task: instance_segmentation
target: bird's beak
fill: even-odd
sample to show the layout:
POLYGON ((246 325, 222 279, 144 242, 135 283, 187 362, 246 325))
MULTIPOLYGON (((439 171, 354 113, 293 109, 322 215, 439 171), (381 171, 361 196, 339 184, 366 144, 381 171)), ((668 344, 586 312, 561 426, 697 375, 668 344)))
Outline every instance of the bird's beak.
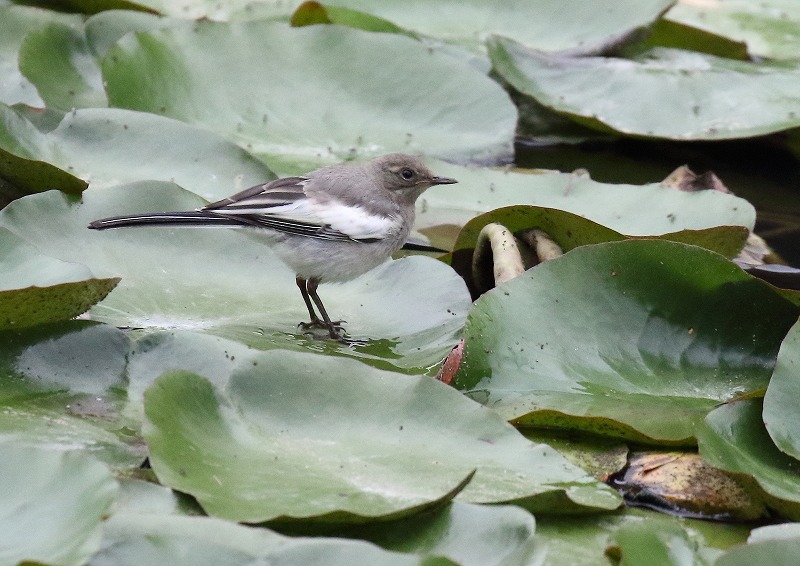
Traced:
POLYGON ((458 182, 457 180, 451 178, 434 176, 431 180, 431 184, 433 185, 454 184, 458 182))

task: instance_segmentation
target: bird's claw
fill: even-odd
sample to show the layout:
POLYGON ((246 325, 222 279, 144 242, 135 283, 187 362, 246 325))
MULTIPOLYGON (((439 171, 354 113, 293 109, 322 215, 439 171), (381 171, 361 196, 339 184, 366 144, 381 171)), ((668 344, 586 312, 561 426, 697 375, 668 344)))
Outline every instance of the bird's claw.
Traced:
POLYGON ((333 321, 329 324, 320 319, 314 319, 309 322, 302 322, 297 325, 302 330, 324 329, 332 332, 341 333, 345 333, 343 325, 347 322, 343 320, 333 321))
MULTIPOLYGON (((300 322, 297 327, 304 331, 309 331, 317 329, 328 331, 330 338, 349 345, 358 345, 363 342, 351 339, 347 334, 343 326, 347 322, 343 320, 333 321, 329 324, 320 319, 313 319, 309 322, 300 322)), ((313 332, 305 332, 309 334, 313 336, 313 332)))

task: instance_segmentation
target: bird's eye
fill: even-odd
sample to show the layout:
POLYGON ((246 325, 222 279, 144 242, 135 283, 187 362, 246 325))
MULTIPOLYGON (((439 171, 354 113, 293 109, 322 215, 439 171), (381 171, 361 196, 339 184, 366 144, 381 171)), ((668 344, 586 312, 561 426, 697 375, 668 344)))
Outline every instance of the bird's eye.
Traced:
POLYGON ((412 169, 408 168, 404 168, 400 170, 400 174, 403 179, 407 180, 411 180, 414 176, 414 172, 412 169))

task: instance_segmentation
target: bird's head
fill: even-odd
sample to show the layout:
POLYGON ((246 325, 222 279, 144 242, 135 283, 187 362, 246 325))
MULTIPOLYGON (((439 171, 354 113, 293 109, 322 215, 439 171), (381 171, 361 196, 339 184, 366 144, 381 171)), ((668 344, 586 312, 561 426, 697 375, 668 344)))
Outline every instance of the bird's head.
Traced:
POLYGON ((392 153, 377 158, 370 162, 374 175, 381 181, 382 187, 393 194, 396 199, 412 203, 427 189, 435 185, 457 183, 455 179, 437 176, 430 171, 418 157, 399 153, 392 153))

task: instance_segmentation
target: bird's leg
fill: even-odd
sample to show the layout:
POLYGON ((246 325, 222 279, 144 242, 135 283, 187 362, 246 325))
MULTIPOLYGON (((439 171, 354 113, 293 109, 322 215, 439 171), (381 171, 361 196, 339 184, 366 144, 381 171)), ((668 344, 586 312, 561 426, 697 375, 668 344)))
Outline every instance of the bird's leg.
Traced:
POLYGON ((305 330, 313 328, 324 328, 328 330, 331 337, 338 340, 343 338, 346 334, 342 326, 343 321, 331 321, 317 292, 319 282, 315 277, 307 280, 297 276, 296 283, 300 289, 311 319, 309 323, 300 323, 299 327, 305 330), (322 317, 322 321, 317 315, 311 301, 312 299, 322 317))
POLYGON ((347 337, 341 325, 344 321, 340 321, 332 322, 317 292, 319 281, 317 278, 312 278, 307 281, 307 291, 317 308, 331 337, 338 340, 347 337))
POLYGON ((310 319, 310 323, 300 323, 300 326, 304 328, 318 326, 322 323, 313 308, 307 289, 307 283, 305 279, 298 276, 296 279, 296 283, 300 290, 304 301, 309 313, 310 319))

